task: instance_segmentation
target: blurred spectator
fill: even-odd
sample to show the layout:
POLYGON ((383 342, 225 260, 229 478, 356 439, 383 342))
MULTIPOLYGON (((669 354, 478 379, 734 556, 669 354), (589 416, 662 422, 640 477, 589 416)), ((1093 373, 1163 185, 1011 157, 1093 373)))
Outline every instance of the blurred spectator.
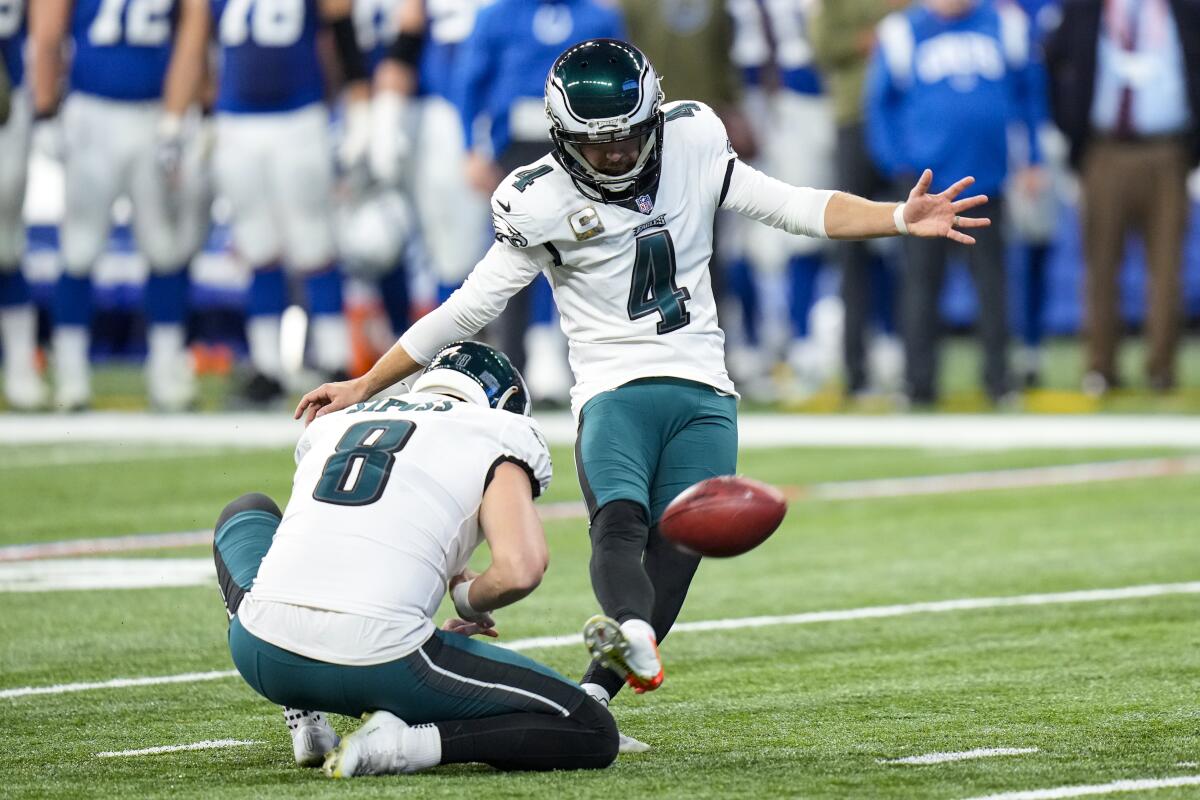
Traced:
MULTIPOLYGON (((474 31, 465 44, 458 93, 468 151, 468 177, 478 191, 488 196, 507 174, 544 156, 551 149, 544 94, 546 77, 558 56, 574 44, 593 38, 626 38, 620 11, 598 0, 499 0, 479 12, 474 31), (490 124, 490 147, 476 140, 477 124, 485 114, 490 124)), ((493 326, 498 345, 529 378, 531 394, 538 400, 566 403, 572 381, 566 358, 566 340, 557 324, 551 290, 544 278, 539 278, 512 298, 493 326)))
POLYGON ((1182 250, 1189 212, 1186 186, 1188 169, 1200 162, 1200 4, 1190 0, 1072 0, 1064 4, 1063 21, 1048 43, 1047 56, 1052 76, 1054 117, 1071 142, 1071 162, 1082 175, 1083 231, 1087 276, 1085 293, 1087 356, 1084 390, 1098 395, 1119 384, 1115 353, 1121 331, 1117 303, 1117 280, 1128 232, 1137 231, 1144 238, 1149 275, 1146 368, 1151 386, 1161 392, 1175 387, 1175 362, 1180 327, 1182 250))
POLYGON ((631 42, 643 51, 663 77, 663 86, 667 99, 688 98, 706 103, 720 115, 726 126, 733 147, 743 158, 752 159, 757 154, 753 135, 740 107, 742 92, 739 73, 732 61, 733 23, 721 0, 660 0, 656 2, 641 0, 622 0, 621 4, 628 27, 631 42))
POLYGON ((491 226, 486 199, 471 191, 465 176, 466 152, 454 84, 482 0, 394 0, 386 16, 393 29, 377 28, 367 37, 392 43, 385 48, 366 48, 373 65, 372 127, 369 152, 370 172, 381 186, 404 188, 414 208, 419 238, 437 282, 437 300, 442 302, 460 285, 488 246, 491 226))
MULTIPOLYGON (((1013 138, 1010 165, 1018 170, 1020 181, 1012 181, 1006 191, 1011 232, 1019 244, 1019 260, 1025 272, 1021 287, 1019 324, 1021 345, 1015 353, 1016 377, 1023 388, 1035 388, 1041 384, 1042 348, 1047 285, 1047 270, 1060 217, 1059 192, 1065 172, 1065 148, 1060 134, 1053 130, 1047 109, 1041 109, 1038 116, 1045 121, 1038 134, 1047 168, 1042 170, 1022 170, 1029 162, 1029 154, 1019 138, 1013 138)), ((1061 12, 1059 0, 996 0, 1001 4, 1019 5, 1030 20, 1032 68, 1040 73, 1037 80, 1045 86, 1046 80, 1043 54, 1045 37, 1057 25, 1061 12)), ((1048 100, 1044 92, 1038 92, 1035 98, 1039 102, 1048 100)))
MULTIPOLYGON (((876 26, 889 12, 908 6, 908 0, 822 0, 811 21, 810 34, 815 56, 833 100, 837 129, 836 162, 836 187, 868 198, 890 193, 891 185, 877 170, 867 149, 863 105, 863 90, 868 64, 875 45, 876 26)), ((842 268, 843 336, 846 393, 858 395, 868 388, 866 341, 870 308, 875 305, 884 333, 889 335, 893 315, 894 295, 892 274, 867 242, 838 242, 837 249, 842 268)), ((881 339, 884 350, 894 350, 894 338, 887 336, 881 339)))
MULTIPOLYGON (((813 62, 807 24, 816 0, 728 0, 727 6, 736 26, 732 56, 743 75, 745 116, 760 147, 756 167, 793 185, 827 188, 833 185, 832 160, 835 138, 832 108, 813 62)), ((792 388, 799 399, 817 390, 828 376, 825 361, 810 333, 809 317, 816 298, 817 278, 824 261, 827 242, 793 235, 740 217, 736 220, 745 253, 743 262, 731 264, 731 286, 743 281, 742 312, 747 346, 731 351, 730 367, 740 388, 753 394, 755 381, 768 381, 776 360, 785 355, 794 377, 792 388)))
MULTIPOLYGON (((933 192, 945 191, 951 179, 970 174, 977 179, 973 190, 994 199, 978 213, 992 218, 994 226, 975 231, 976 244, 966 252, 979 299, 979 328, 984 347, 983 385, 991 401, 998 402, 1010 391, 1007 361, 1008 332, 1001 192, 1008 173, 1007 129, 1011 123, 1024 122, 1028 132, 1030 165, 1040 164, 1036 93, 1042 89, 1031 66, 1028 18, 1014 5, 997 6, 988 0, 926 0, 903 12, 892 14, 879 25, 879 42, 866 85, 869 147, 882 171, 906 189, 925 167, 934 170, 933 192)), ((913 405, 927 405, 937 400, 939 300, 951 244, 946 240, 905 239, 906 264, 902 293, 902 327, 905 339, 907 392, 913 405)))

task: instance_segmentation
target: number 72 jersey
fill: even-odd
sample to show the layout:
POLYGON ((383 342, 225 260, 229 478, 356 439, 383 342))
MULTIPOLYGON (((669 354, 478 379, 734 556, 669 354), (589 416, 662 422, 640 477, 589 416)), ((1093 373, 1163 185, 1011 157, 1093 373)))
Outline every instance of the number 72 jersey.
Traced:
POLYGON ((576 380, 571 402, 577 414, 591 396, 642 377, 676 377, 700 382, 732 395, 735 391, 724 364, 724 334, 719 328, 709 269, 713 251, 714 215, 724 196, 735 156, 721 122, 710 108, 697 102, 666 103, 661 174, 657 190, 620 205, 596 201, 583 194, 551 154, 512 174, 493 195, 492 208, 497 241, 519 249, 540 263, 552 286, 570 348, 570 360, 576 380))

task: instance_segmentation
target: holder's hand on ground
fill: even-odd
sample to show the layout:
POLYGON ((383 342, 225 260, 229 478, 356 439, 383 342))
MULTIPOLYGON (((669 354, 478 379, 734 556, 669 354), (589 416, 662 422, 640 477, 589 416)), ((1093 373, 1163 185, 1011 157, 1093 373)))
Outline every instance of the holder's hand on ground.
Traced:
POLYGON ((987 195, 979 195, 957 200, 958 196, 975 182, 974 177, 965 177, 941 193, 935 195, 927 194, 933 180, 933 171, 926 169, 913 189, 905 205, 903 214, 909 235, 925 238, 948 238, 956 242, 970 245, 976 243, 974 238, 956 229, 961 228, 978 228, 990 226, 991 220, 985 217, 965 217, 959 215, 988 203, 987 195))
POLYGON ((481 635, 493 638, 498 638, 499 634, 495 629, 494 624, 486 626, 476 622, 471 622, 457 618, 449 618, 442 624, 442 630, 464 636, 481 635))
POLYGON ((316 418, 345 408, 367 399, 370 393, 361 377, 345 381, 326 383, 309 392, 302 397, 294 413, 294 419, 304 419, 306 427, 316 418))

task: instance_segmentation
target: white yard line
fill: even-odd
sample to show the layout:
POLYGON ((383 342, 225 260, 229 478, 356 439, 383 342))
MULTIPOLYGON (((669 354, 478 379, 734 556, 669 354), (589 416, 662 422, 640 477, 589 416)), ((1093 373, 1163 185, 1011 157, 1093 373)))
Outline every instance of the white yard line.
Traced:
POLYGON ((173 675, 132 678, 119 678, 99 682, 62 684, 37 687, 23 687, 0 690, 0 699, 15 698, 28 696, 62 694, 99 689, 136 687, 180 683, 195 683, 232 677, 238 674, 235 669, 218 671, 185 673, 173 675))
POLYGON ((1200 785, 1200 774, 1168 778, 1154 779, 1120 780, 1105 784, 1068 786, 1054 788, 1008 792, 970 798, 969 800, 1057 800, 1061 798, 1068 798, 1145 791, 1186 786, 1200 785))
MULTIPOLYGON (((1147 585, 1119 588, 1001 597, 972 598, 794 614, 678 623, 672 629, 672 634, 718 630, 729 630, 897 617, 922 614, 1028 606, 1035 606, 1125 600, 1169 595, 1200 594, 1200 581, 1184 583, 1147 585)), ((578 644, 581 638, 578 634, 537 637, 496 644, 518 650, 568 646, 578 644)))
MULTIPOLYGON (((990 490, 1009 490, 1200 474, 1200 456, 1175 457, 1083 463, 1079 464, 870 480, 840 481, 785 488, 791 498, 839 501, 949 494, 990 490)), ((212 533, 208 529, 154 534, 144 534, 4 546, 0 547, 0 563, 48 558, 95 555, 142 550, 167 549, 212 544, 212 533)), ((549 521, 584 518, 587 514, 586 506, 577 500, 543 504, 538 507, 542 519, 549 521)))
MULTIPOLYGON (((1003 597, 973 598, 814 612, 777 616, 768 616, 678 623, 672 630, 672 634, 821 623, 896 617, 931 613, 1124 600, 1164 596, 1200 594, 1200 581, 1184 583, 1143 585, 1119 588, 1036 594, 1003 597)), ((49 694, 59 694, 96 689, 197 682, 233 676, 237 672, 229 670, 212 672, 137 678, 124 678, 95 683, 79 683, 37 687, 23 687, 0 690, 0 699, 49 694)), ((528 650, 554 648, 580 645, 582 637, 577 633, 563 635, 525 638, 499 644, 513 650, 528 650)))
POLYGON ((263 744, 261 740, 245 740, 223 739, 221 740, 208 740, 187 744, 160 746, 134 750, 98 752, 94 755, 99 758, 104 758, 149 755, 186 751, 216 749, 263 744))
POLYGON ((112 559, 82 558, 23 561, 0 564, 0 592, 38 592, 70 590, 132 589, 145 588, 173 588, 195 586, 215 586, 215 568, 212 558, 154 558, 112 559))
POLYGON ((1038 747, 1030 748, 979 748, 967 751, 955 752, 939 752, 893 759, 879 759, 877 763, 889 765, 931 765, 959 761, 993 757, 1030 754, 1039 752, 1038 747))
MULTIPOLYGON (((1093 416, 969 415, 910 416, 906 415, 849 415, 743 414, 739 420, 739 442, 743 448, 788 446, 988 449, 1094 447, 1143 447, 1200 448, 1200 417, 1192 415, 1158 416, 1097 415, 1093 416)), ((0 415, 0 444, 107 442, 246 448, 293 447, 303 428, 286 413, 177 415, 112 412, 95 412, 73 415, 0 415)), ((551 444, 570 445, 575 441, 576 423, 569 413, 536 414, 551 444)))

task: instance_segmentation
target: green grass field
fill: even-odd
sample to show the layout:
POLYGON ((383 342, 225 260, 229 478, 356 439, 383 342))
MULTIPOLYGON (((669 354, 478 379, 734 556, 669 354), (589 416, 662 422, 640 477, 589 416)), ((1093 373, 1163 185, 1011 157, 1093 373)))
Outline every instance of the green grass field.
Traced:
MULTIPOLYGON (((650 753, 621 757, 611 770, 587 774, 501 774, 484 767, 447 767, 423 774, 336 783, 294 765, 281 714, 234 676, 210 681, 0 698, 0 759, 5 797, 566 797, 570 798, 743 797, 966 798, 997 792, 1200 774, 1200 627, 1200 594, 1176 592, 1151 597, 1019 606, 681 632, 666 641, 667 683, 650 696, 621 695, 612 708, 624 730, 654 745, 650 753), (1036 753, 922 766, 879 763, 906 756, 997 747, 1038 748, 1036 753), (98 759, 97 753, 222 739, 257 740, 247 747, 98 759)), ((682 617, 691 622, 954 600, 1200 581, 1200 494, 1194 475, 1145 480, 905 498, 795 503, 782 529, 761 548, 741 558, 704 564, 682 617)), ((56 446, 0 450, 0 545, 208 527, 225 501, 254 488, 286 501, 292 471, 286 451, 172 451, 56 446)), ((224 641, 225 615, 214 585, 191 588, 0 593, 0 689, 231 669, 224 641)), ((994 452, 778 449, 743 452, 742 472, 782 485, 1062 464, 1158 455, 1149 451, 994 452)), ((595 609, 587 578, 588 543, 582 519, 548 523, 553 562, 545 583, 530 599, 497 615, 504 640, 574 632, 595 609)), ((581 646, 529 651, 565 674, 577 677, 586 662, 581 646)), ((557 479, 547 502, 578 499, 569 451, 556 449, 557 479)), ((204 558, 205 547, 137 554, 155 558, 204 558)), ((1154 798, 1194 797, 1200 787, 1155 790, 1154 798)), ((335 716, 338 731, 351 731, 358 722, 335 716)))

